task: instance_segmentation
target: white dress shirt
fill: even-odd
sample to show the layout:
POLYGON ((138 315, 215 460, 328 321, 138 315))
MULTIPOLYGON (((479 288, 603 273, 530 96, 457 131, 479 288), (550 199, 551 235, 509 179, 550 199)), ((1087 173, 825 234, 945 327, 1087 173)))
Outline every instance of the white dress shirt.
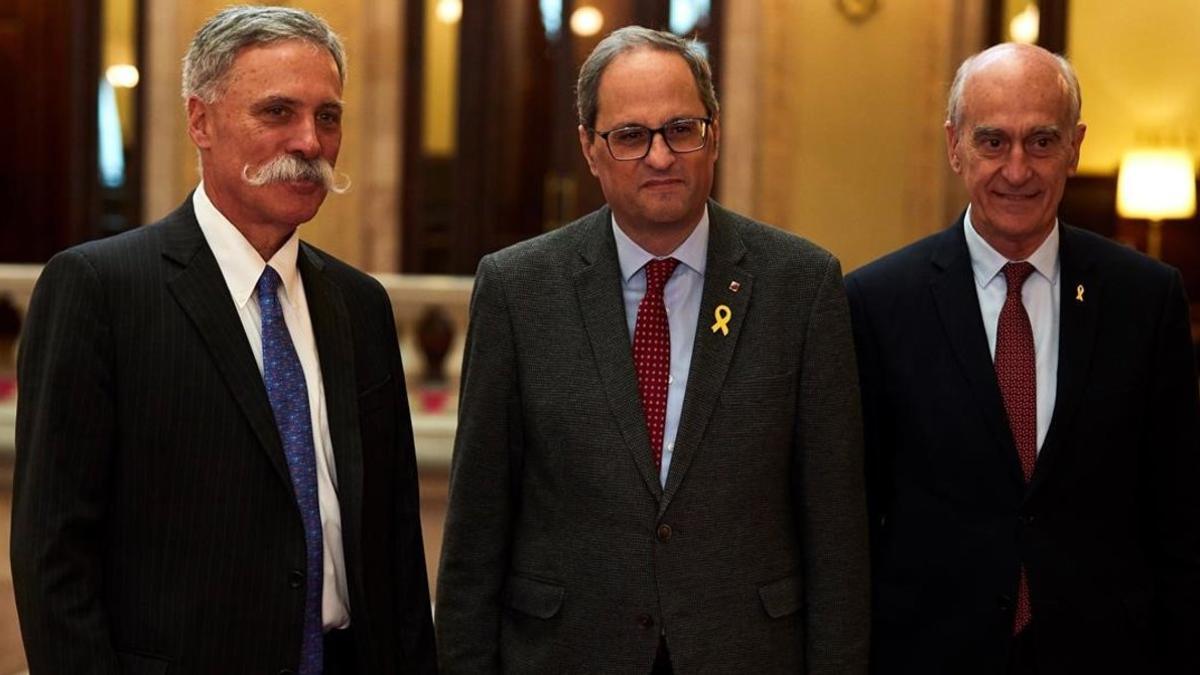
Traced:
POLYGON ((322 606, 323 625, 326 630, 347 627, 350 620, 337 488, 337 479, 319 361, 303 284, 297 265, 299 241, 296 231, 267 263, 241 233, 209 200, 202 182, 193 193, 193 205, 196 217, 206 241, 215 257, 236 308, 261 374, 263 367, 261 312, 256 293, 257 282, 268 263, 283 280, 278 292, 283 315, 302 367, 307 388, 316 455, 318 494, 324 543, 324 576, 322 606))
MULTIPOLYGON (((709 229, 708 211, 706 206, 701 220, 686 240, 667 256, 681 261, 664 287, 664 300, 670 333, 670 361, 660 474, 660 483, 665 486, 671 462, 685 396, 700 308, 706 260, 709 229)), ((638 309, 646 290, 645 264, 657 257, 641 248, 620 229, 614 215, 612 225, 621 272, 623 295, 631 344, 633 340, 638 309)))
MULTIPOLYGON (((1042 244, 1027 260, 1035 269, 1022 286, 1022 300, 1030 319, 1036 354, 1036 379, 1037 451, 1040 452, 1049 428, 1055 405, 1058 360, 1060 292, 1059 230, 1057 220, 1055 226, 1042 244)), ((971 220, 971 210, 969 206, 964 221, 965 234, 976 284, 977 294, 990 351, 994 361, 999 316, 1007 295, 1007 281, 1001 269, 1010 261, 989 245, 975 229, 971 220)))

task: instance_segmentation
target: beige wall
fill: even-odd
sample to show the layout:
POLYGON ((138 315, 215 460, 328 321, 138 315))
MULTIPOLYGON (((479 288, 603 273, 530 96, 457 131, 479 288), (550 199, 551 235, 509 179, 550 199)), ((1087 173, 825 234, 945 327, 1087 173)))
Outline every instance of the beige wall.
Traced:
MULTIPOLYGON (((920 0, 880 3, 880 11, 865 22, 855 24, 839 13, 835 2, 795 2, 791 0, 727 1, 726 63, 722 91, 721 197, 728 206, 803 235, 835 251, 848 270, 944 226, 964 205, 960 187, 946 168, 941 127, 945 88, 960 59, 980 46, 981 4, 976 0, 920 0)), ((330 197, 319 216, 301 230, 306 239, 370 271, 396 271, 400 236, 401 45, 403 4, 388 0, 305 0, 291 3, 323 14, 346 41, 350 62, 345 133, 339 167, 356 181, 349 195, 330 197)), ((195 154, 184 130, 177 65, 192 34, 225 0, 160 0, 148 4, 147 75, 153 82, 148 103, 147 217, 158 217, 173 208, 196 183, 195 154)))
POLYGON ((853 23, 838 11, 835 2, 760 1, 728 3, 727 66, 723 92, 722 198, 729 206, 810 238, 833 251, 848 270, 945 226, 964 204, 960 187, 946 166, 942 127, 945 90, 960 59, 980 46, 980 3, 967 0, 928 0, 880 3, 880 10, 863 23, 853 23))
MULTIPOLYGON (((354 184, 347 195, 330 195, 317 218, 301 227, 302 238, 349 262, 374 272, 395 272, 399 265, 399 209, 401 114, 399 102, 402 5, 390 0, 303 0, 284 4, 309 9, 324 17, 343 38, 348 52, 348 81, 343 95, 346 102, 344 130, 338 169, 349 174, 354 184)), ((186 134, 180 88, 180 61, 194 32, 209 16, 230 3, 226 0, 160 0, 147 4, 147 53, 144 63, 148 80, 145 203, 146 220, 158 219, 179 204, 197 182, 196 154, 186 134)))
POLYGON ((1200 155, 1200 3, 1193 0, 1157 0, 1148 4, 1123 0, 1090 0, 1070 3, 1068 53, 1077 70, 1083 94, 1083 117, 1089 128, 1082 148, 1080 169, 1082 173, 1109 174, 1116 172, 1122 153, 1138 145, 1188 147, 1194 155, 1200 155))

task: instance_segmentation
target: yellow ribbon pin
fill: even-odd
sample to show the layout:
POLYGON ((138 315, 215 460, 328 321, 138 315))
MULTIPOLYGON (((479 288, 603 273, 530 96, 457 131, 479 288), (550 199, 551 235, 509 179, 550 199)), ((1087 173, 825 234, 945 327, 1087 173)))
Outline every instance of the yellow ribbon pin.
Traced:
POLYGON ((711 329, 715 334, 719 329, 726 337, 729 333, 728 324, 732 317, 731 309, 726 305, 723 304, 716 307, 714 315, 716 322, 712 325, 711 329))
POLYGON ((1076 301, 1080 302, 1084 302, 1084 292, 1085 290, 1083 284, 1077 286, 1076 293, 1076 301))

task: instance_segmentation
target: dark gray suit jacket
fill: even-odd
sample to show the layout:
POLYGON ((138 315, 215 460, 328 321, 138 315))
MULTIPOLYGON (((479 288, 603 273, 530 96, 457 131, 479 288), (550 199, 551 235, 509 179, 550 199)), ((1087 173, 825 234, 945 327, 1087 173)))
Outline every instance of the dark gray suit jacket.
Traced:
POLYGON ((665 634, 677 672, 770 672, 863 673, 867 654, 868 583, 859 401, 849 319, 838 263, 830 254, 792 235, 739 216, 709 202, 711 228, 703 293, 688 385, 667 485, 662 488, 654 467, 636 382, 609 209, 604 208, 556 231, 486 257, 479 266, 472 306, 436 612, 443 669, 450 672, 649 672, 661 634, 665 634), (717 305, 732 310, 728 336, 711 330, 717 305))
MULTIPOLYGON (((35 290, 20 349, 16 468, 11 553, 17 608, 32 673, 264 673, 296 668, 300 649, 305 557, 303 527, 262 377, 214 256, 203 238, 189 201, 161 222, 63 252, 47 263, 35 290)), ((298 258, 318 349, 336 466, 351 619, 362 672, 431 671, 434 667, 432 630, 420 527, 413 443, 403 374, 388 297, 376 281, 303 243, 298 258)))

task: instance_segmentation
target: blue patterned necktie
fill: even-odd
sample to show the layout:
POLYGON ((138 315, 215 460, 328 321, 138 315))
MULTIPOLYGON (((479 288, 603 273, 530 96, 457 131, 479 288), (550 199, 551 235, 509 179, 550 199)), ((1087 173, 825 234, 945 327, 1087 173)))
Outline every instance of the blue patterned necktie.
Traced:
POLYGON ((266 266, 257 284, 258 300, 262 318, 263 375, 267 393, 282 443, 304 528, 307 567, 301 656, 299 675, 321 675, 323 662, 322 605, 323 563, 323 541, 318 494, 315 451, 308 395, 303 370, 285 321, 277 292, 282 279, 272 267, 266 266))

